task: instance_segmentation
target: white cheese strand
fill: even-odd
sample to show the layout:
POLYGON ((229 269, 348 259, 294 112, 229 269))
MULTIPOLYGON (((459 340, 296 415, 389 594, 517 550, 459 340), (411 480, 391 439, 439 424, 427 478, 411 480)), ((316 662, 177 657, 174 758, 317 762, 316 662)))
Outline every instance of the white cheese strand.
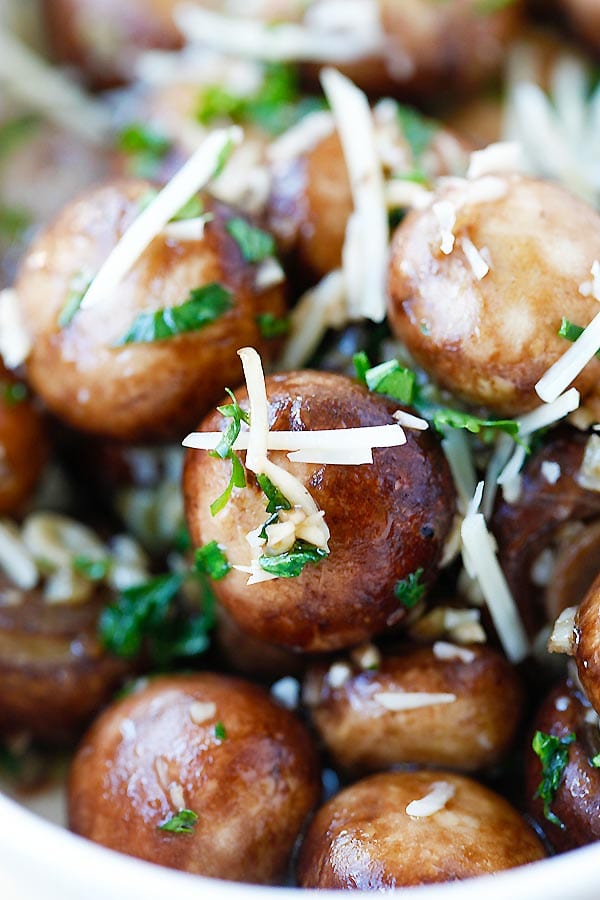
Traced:
POLYGON ((349 245, 344 254, 344 269, 349 263, 355 271, 347 280, 349 308, 353 312, 379 323, 384 319, 386 310, 386 280, 389 234, 383 176, 377 146, 373 117, 366 95, 347 78, 333 69, 325 69, 321 74, 321 82, 335 119, 342 146, 350 180, 355 211, 349 223, 346 237, 349 245))
POLYGON ((373 699, 380 705, 390 711, 398 712, 418 709, 430 706, 448 704, 456 702, 457 698, 455 694, 448 693, 411 692, 395 691, 390 691, 386 692, 380 692, 373 695, 373 699))
POLYGON ((48 64, 14 35, 0 27, 0 81, 11 94, 28 106, 37 110, 49 119, 90 143, 105 145, 112 134, 110 110, 99 101, 91 98, 73 81, 55 67, 48 64))
POLYGON ((290 318, 290 334, 278 366, 280 370, 288 371, 302 367, 309 360, 329 327, 340 329, 350 321, 348 312, 346 282, 342 271, 334 270, 322 279, 317 285, 302 296, 292 311, 290 318))
POLYGON ((542 377, 534 387, 539 397, 546 402, 554 402, 591 360, 600 348, 600 313, 598 313, 578 338, 560 358, 542 377))
POLYGON ((469 441, 463 430, 449 428, 445 432, 442 442, 442 448, 449 464, 458 496, 458 506, 461 513, 466 514, 467 508, 476 488, 476 476, 469 441))
POLYGON ((494 539, 488 532, 483 514, 477 512, 483 491, 483 481, 476 490, 470 509, 461 526, 461 534, 463 545, 463 561, 468 574, 477 580, 484 596, 498 635, 509 660, 514 663, 522 661, 528 654, 528 639, 506 579, 497 559, 494 539))
POLYGON ((189 41, 231 56, 278 62, 305 61, 343 63, 351 62, 380 51, 383 41, 379 24, 376 17, 370 22, 359 22, 347 17, 346 27, 338 20, 330 27, 324 27, 325 23, 316 22, 314 27, 292 23, 274 25, 244 17, 235 17, 207 10, 189 2, 179 4, 174 11, 174 18, 177 25, 189 41))
POLYGON ((442 810, 450 800, 454 797, 456 790, 455 786, 447 782, 434 782, 426 795, 418 800, 411 801, 406 807, 406 811, 407 815, 416 818, 428 817, 442 810))
POLYGON ((14 369, 21 365, 27 358, 32 348, 32 342, 22 320, 21 309, 17 292, 10 287, 0 291, 0 353, 6 367, 10 369, 14 369))
POLYGON ((230 145, 240 143, 244 134, 240 128, 234 127, 212 131, 198 149, 154 199, 140 214, 126 231, 113 249, 95 277, 81 303, 81 309, 90 308, 111 297, 115 289, 154 239, 189 200, 212 179, 222 156, 230 145))
POLYGON ((485 175, 517 172, 522 172, 525 165, 521 143, 514 141, 501 141, 493 143, 482 149, 471 153, 467 175, 468 179, 475 179, 485 175))
POLYGON ((516 419, 519 426, 519 437, 524 438, 541 429, 554 424, 578 408, 580 403, 580 395, 577 389, 571 388, 551 403, 547 403, 516 419))

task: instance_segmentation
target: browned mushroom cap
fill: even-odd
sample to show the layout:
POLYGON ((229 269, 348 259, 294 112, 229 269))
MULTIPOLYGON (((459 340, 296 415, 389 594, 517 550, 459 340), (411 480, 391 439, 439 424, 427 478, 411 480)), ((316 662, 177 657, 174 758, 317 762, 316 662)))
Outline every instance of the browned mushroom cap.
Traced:
POLYGON ((0 729, 3 735, 24 731, 45 742, 68 745, 86 727, 93 715, 109 700, 131 669, 131 665, 106 655, 97 639, 97 622, 100 611, 108 600, 108 592, 99 588, 90 600, 77 604, 50 604, 39 590, 19 591, 5 577, 0 577, 0 729))
POLYGON ((443 766, 462 771, 472 771, 493 765, 500 760, 511 744, 520 721, 523 691, 513 670, 501 655, 485 647, 460 647, 440 641, 433 648, 414 649, 398 655, 385 654, 377 668, 361 671, 358 666, 338 661, 331 666, 317 665, 306 674, 304 697, 317 730, 336 764, 355 773, 375 771, 403 763, 443 766))
MULTIPOLYGON (((586 595, 576 614, 575 621, 575 658, 580 680, 590 701, 596 712, 600 712, 600 572, 586 595)), ((596 554, 596 570, 600 567, 599 558, 596 554)))
POLYGON ((20 382, 0 364, 0 514, 11 515, 19 512, 31 496, 47 458, 48 448, 45 425, 42 417, 28 393, 25 385, 20 382))
POLYGON ((545 817, 543 801, 535 795, 542 780, 542 766, 539 758, 532 749, 528 750, 526 761, 526 792, 529 812, 556 851, 561 852, 600 840, 600 770, 594 767, 591 760, 600 750, 600 735, 597 715, 571 683, 557 685, 545 700, 535 719, 534 728, 545 734, 569 740, 573 734, 576 740, 567 744, 568 758, 557 789, 550 804, 549 813, 555 815, 564 828, 545 817))
POLYGON ((538 452, 533 455, 523 470, 520 497, 513 504, 501 499, 493 515, 492 528, 498 542, 502 565, 527 627, 533 633, 548 622, 553 622, 564 608, 578 604, 596 576, 598 568, 600 493, 585 488, 578 482, 588 436, 573 429, 564 428, 554 433, 538 452), (553 555, 549 572, 536 574, 537 581, 546 581, 543 589, 533 581, 535 563, 547 548, 553 555), (556 481, 548 480, 548 464, 552 464, 551 477, 558 475, 556 481))
POLYGON ((294 843, 305 819, 318 800, 320 784, 316 755, 307 731, 294 716, 270 700, 262 689, 240 680, 211 674, 155 678, 146 689, 112 706, 95 722, 79 749, 72 768, 69 791, 69 819, 72 830, 103 845, 153 862, 194 873, 236 881, 270 883, 283 878, 294 843), (189 835, 160 830, 184 808, 198 817, 189 835))
MULTIPOLYGON (((442 385, 471 403, 483 405, 500 414, 518 414, 540 404, 534 385, 570 345, 558 335, 563 317, 585 327, 597 313, 597 301, 579 292, 597 255, 600 238, 600 214, 558 185, 516 175, 484 177, 469 181, 453 180, 438 189, 429 208, 409 214, 395 233, 389 269, 389 317, 394 332, 404 341, 417 361, 442 385), (474 251, 482 254, 481 264, 490 266, 486 275, 469 260, 474 251)), ((574 383, 585 396, 596 387, 600 371, 600 361, 592 360, 574 383)))
POLYGON ((257 284, 258 265, 245 262, 240 246, 227 229, 227 223, 239 216, 233 209, 206 198, 203 208, 212 216, 201 239, 184 240, 162 233, 153 242, 111 296, 90 309, 79 309, 61 329, 58 320, 82 280, 92 279, 137 214, 152 185, 142 180, 122 180, 94 189, 69 205, 37 240, 23 262, 17 286, 26 326, 34 341, 28 364, 29 380, 54 413, 78 429, 126 440, 178 438, 219 400, 226 385, 238 380, 237 348, 247 343, 260 348, 268 355, 272 344, 261 337, 257 316, 267 313, 280 316, 285 308, 282 284, 262 290, 257 284), (139 316, 186 303, 191 291, 215 283, 227 291, 231 307, 202 328, 162 339, 119 344, 139 316))
POLYGON ((125 4, 112 0, 44 0, 43 9, 52 50, 59 62, 75 65, 93 87, 108 87, 133 78, 135 57, 144 49, 174 49, 181 45, 181 37, 174 23, 172 14, 176 4, 175 0, 130 0, 125 4))
POLYGON ((457 880, 514 867, 544 858, 544 850, 534 833, 504 799, 472 780, 449 772, 414 771, 380 774, 369 777, 344 790, 322 807, 310 826, 299 857, 298 879, 301 886, 307 888, 382 889, 457 880), (408 805, 429 795, 431 799, 418 807, 408 805))
POLYGON ((266 641, 257 638, 243 631, 229 612, 217 603, 216 615, 217 621, 214 640, 221 659, 236 672, 257 679, 272 679, 288 676, 301 676, 306 666, 306 657, 266 641))
MULTIPOLYGON (((373 450, 373 465, 353 466, 291 463, 284 452, 272 452, 272 460, 298 477, 311 493, 331 530, 330 555, 316 564, 307 566, 298 577, 284 578, 247 586, 247 575, 235 570, 214 585, 216 594, 243 630, 261 639, 303 651, 322 652, 358 643, 402 620, 407 612, 393 593, 396 583, 421 569, 424 586, 433 582, 454 514, 455 494, 448 466, 432 434, 407 430, 407 443, 400 447, 373 450)), ((391 424, 397 403, 372 393, 343 376, 306 370, 267 378, 271 430, 315 430, 391 424)), ((215 540, 224 547, 231 564, 249 565, 252 554, 245 536, 266 521, 266 500, 252 475, 247 488, 237 491, 224 509, 212 518, 209 507, 228 485, 231 462, 213 458, 201 451, 188 451, 184 473, 184 490, 187 522, 195 546, 215 540)), ((202 431, 222 430, 227 423, 216 413, 203 421, 202 431)), ((248 406, 247 391, 239 390, 236 397, 243 408, 248 406)))

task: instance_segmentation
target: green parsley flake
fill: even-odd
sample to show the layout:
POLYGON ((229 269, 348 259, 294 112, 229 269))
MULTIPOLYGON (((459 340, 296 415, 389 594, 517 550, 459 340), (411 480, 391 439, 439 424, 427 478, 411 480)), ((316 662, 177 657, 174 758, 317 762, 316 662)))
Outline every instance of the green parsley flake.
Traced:
POLYGON ((251 263, 259 263, 274 255, 276 251, 275 241, 272 235, 251 224, 243 218, 231 218, 226 225, 226 230, 236 242, 245 261, 251 263))
POLYGON ((1 382, 2 399, 5 405, 9 407, 15 406, 23 402, 28 398, 29 394, 27 386, 21 382, 1 382))
POLYGON ((226 740, 227 736, 226 729, 223 723, 219 721, 215 724, 214 728, 214 732, 215 736, 218 740, 222 741, 226 740))
POLYGON ((270 480, 266 475, 262 474, 257 476, 257 481, 261 489, 269 501, 265 510, 269 513, 276 513, 282 510, 289 510, 293 507, 290 502, 270 480))
POLYGON ((591 760, 591 762, 592 766, 596 768, 600 768, 600 753, 594 756, 591 760))
POLYGON ((81 575, 91 582, 99 582, 104 580, 109 573, 112 567, 112 559, 92 559, 84 555, 78 555, 73 560, 73 568, 75 572, 81 575))
POLYGON ((166 821, 162 825, 158 826, 159 830, 171 833, 182 834, 193 834, 195 826, 198 820, 198 815, 191 810, 187 809, 183 809, 166 821))
POLYGON ((233 393, 227 387, 226 391, 233 402, 216 408, 224 417, 232 419, 224 431, 221 439, 214 451, 210 451, 209 455, 223 459, 230 459, 232 463, 232 469, 229 483, 222 494, 209 507, 213 517, 225 507, 231 496, 234 487, 246 488, 246 479, 244 466, 232 448, 240 432, 242 422, 250 425, 250 418, 248 413, 241 409, 233 393))
POLYGON ((354 355, 353 359, 358 379, 368 387, 373 392, 389 396, 403 404, 411 404, 414 399, 416 380, 415 373, 411 370, 401 366, 397 359, 393 359, 371 368, 367 353, 361 352, 354 355))
MULTIPOLYGON (((576 342, 585 329, 581 326, 575 324, 566 318, 563 317, 561 321, 561 325, 557 335, 564 338, 571 342, 576 342)), ((598 350, 595 355, 600 359, 600 350, 598 350)))
POLYGON ((171 140, 165 135, 152 126, 139 123, 132 123, 124 128, 117 137, 117 148, 130 158, 130 173, 140 177, 152 178, 156 175, 161 163, 171 150, 172 144, 171 140))
POLYGON ((137 317, 125 335, 116 342, 115 346, 121 346, 130 343, 148 343, 167 339, 187 333, 197 331, 211 324, 233 307, 230 292, 217 283, 212 283, 200 288, 192 289, 188 299, 181 305, 162 309, 149 313, 144 313, 137 317))
POLYGON ((397 117, 404 136, 410 147, 414 161, 419 163, 423 154, 428 147, 439 130, 438 124, 425 117, 415 109, 401 104, 397 104, 397 117))
POLYGON ((61 329, 67 327, 72 321, 74 317, 79 310, 84 297, 91 283, 91 279, 85 279, 79 272, 72 280, 66 302, 58 318, 58 325, 61 329))
POLYGON ((317 564, 328 555, 326 551, 309 544, 303 541, 297 540, 291 550, 276 556, 261 556, 258 561, 260 566, 264 571, 277 577, 291 578, 299 576, 308 564, 317 564))
POLYGON ((482 419, 467 413, 462 412, 458 410, 440 408, 435 411, 433 415, 433 425, 439 432, 443 432, 444 427, 449 427, 457 429, 464 429, 474 434, 478 434, 484 429, 497 429, 515 437, 519 430, 519 424, 514 420, 492 420, 482 419))
POLYGON ((407 578, 397 582, 394 589, 395 596, 406 609, 413 609, 422 598, 425 592, 425 585, 420 582, 424 573, 424 569, 420 567, 414 572, 409 574, 407 578))
POLYGON ((214 580, 220 580, 226 576, 231 569, 231 567, 223 550, 216 540, 214 540, 195 551, 195 561, 196 569, 214 580))
POLYGON ((540 798, 543 802, 545 819, 562 829, 564 825, 550 809, 568 762, 569 747, 576 739, 575 734, 571 733, 561 737, 536 731, 532 743, 533 749, 541 761, 542 771, 542 779, 533 797, 540 798))
MULTIPOLYGON (((194 194, 184 205, 171 219, 173 222, 199 218, 204 215, 204 205, 200 197, 194 194)), ((212 218, 210 214, 206 214, 212 218)))
POLYGON ((289 317, 277 317, 271 313, 264 313, 256 316, 256 320, 261 337, 267 340, 276 339, 289 333, 291 325, 289 317))

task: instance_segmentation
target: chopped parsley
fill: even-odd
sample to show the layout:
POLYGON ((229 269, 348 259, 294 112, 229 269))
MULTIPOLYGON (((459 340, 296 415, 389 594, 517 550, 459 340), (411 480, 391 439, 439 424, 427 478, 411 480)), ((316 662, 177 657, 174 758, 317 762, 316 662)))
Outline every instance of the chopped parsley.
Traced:
POLYGON ((324 100, 314 97, 301 98, 297 68, 289 64, 274 63, 265 65, 263 79, 256 91, 250 94, 237 94, 218 85, 208 85, 199 92, 195 116, 202 125, 207 126, 220 119, 228 119, 234 122, 249 122, 257 125, 270 134, 276 135, 285 131, 310 112, 325 108, 324 100))
POLYGON ((267 498, 268 502, 266 510, 269 513, 276 513, 282 510, 289 510, 293 507, 290 502, 271 481, 266 475, 262 474, 257 476, 257 481, 261 489, 267 498))
POLYGON ((245 488, 247 483, 244 466, 235 452, 230 450, 227 458, 231 459, 232 465, 232 469, 229 483, 223 492, 210 506, 210 512, 213 517, 219 513, 227 504, 231 496, 234 487, 239 488, 245 488))
POLYGON ((274 556, 261 556, 258 561, 260 566, 264 571, 277 577, 291 578, 299 576, 308 564, 317 564, 328 555, 326 551, 298 539, 290 551, 274 556))
POLYGON ((115 343, 115 347, 131 343, 146 343, 163 340, 186 333, 197 331, 211 324, 232 308, 233 305, 230 292, 217 283, 212 283, 200 288, 192 289, 188 299, 180 305, 161 309, 154 312, 140 314, 134 321, 127 333, 115 343))
POLYGON ((227 736, 226 729, 223 723, 219 721, 215 724, 214 728, 214 732, 215 736, 218 740, 222 741, 226 740, 227 736))
POLYGON ((569 747, 575 740, 575 734, 571 733, 561 737, 539 731, 536 731, 532 742, 533 749, 539 758, 542 766, 542 779, 533 797, 539 798, 543 801, 544 815, 547 820, 560 828, 564 828, 563 824, 550 808, 561 781, 565 769, 568 762, 569 747))
POLYGON ((394 593, 396 597, 406 609, 413 609, 422 598, 425 592, 425 586, 421 581, 424 572, 424 568, 420 567, 414 572, 409 574, 407 578, 402 580, 398 581, 394 588, 394 593))
POLYGON ((264 313, 256 316, 256 320, 261 337, 267 340, 275 339, 286 335, 289 333, 291 325, 289 317, 278 317, 271 313, 264 313))
POLYGON ((73 567, 74 571, 92 582, 99 582, 104 580, 108 575, 112 566, 112 560, 108 558, 102 559, 92 559, 84 555, 78 555, 73 560, 73 567))
POLYGON ((193 834, 195 826, 198 820, 198 815, 191 810, 187 809, 183 809, 166 821, 162 825, 158 826, 159 830, 171 833, 182 834, 193 834))
POLYGON ((401 104, 397 104, 397 115, 400 127, 406 140, 410 147, 414 161, 419 163, 423 154, 428 147, 439 130, 438 124, 424 116, 414 108, 401 104))
POLYGON ((254 226, 243 218, 231 218, 226 225, 226 230, 236 242, 245 261, 251 263, 259 263, 274 255, 276 251, 275 241, 272 235, 261 229, 254 226))
POLYGON ((58 324, 61 329, 67 327, 72 321, 74 317, 79 310, 84 297, 91 283, 91 279, 85 279, 79 272, 72 280, 66 302, 58 318, 58 324))
POLYGON ((249 425, 250 421, 249 413, 245 412, 239 405, 233 393, 227 387, 226 391, 231 399, 231 403, 217 407, 218 412, 226 418, 232 419, 223 433, 221 439, 214 451, 210 451, 211 456, 223 459, 230 459, 232 463, 232 470, 229 483, 225 490, 210 506, 211 515, 214 516, 224 508, 231 496, 234 487, 242 488, 246 487, 246 479, 244 466, 232 448, 240 432, 242 422, 249 425))
POLYGON ((433 415, 433 424, 438 432, 442 432, 445 426, 457 429, 464 429, 474 434, 478 434, 484 429, 495 429, 500 430, 512 436, 518 435, 519 427, 518 422, 514 420, 503 420, 483 419, 461 411, 448 408, 437 408, 433 415))
POLYGON ((154 127, 140 123, 132 123, 121 130, 117 138, 117 148, 129 157, 129 167, 131 174, 144 178, 150 178, 155 177, 162 161, 167 156, 171 149, 172 143, 168 137, 154 127))
POLYGON ((204 205, 201 199, 198 195, 193 195, 184 205, 171 219, 173 222, 199 218, 204 215, 204 205))
POLYGON ((190 615, 189 611, 183 611, 177 601, 186 577, 183 573, 171 573, 154 577, 143 583, 123 590, 114 604, 108 606, 102 611, 99 622, 99 632, 104 647, 117 656, 130 659, 136 657, 144 649, 157 665, 164 666, 176 659, 196 656, 208 648, 207 631, 214 626, 214 599, 205 582, 200 579, 199 584, 203 594, 198 613, 190 615))
POLYGON ((390 360, 371 368, 367 354, 362 351, 354 355, 353 360, 358 380, 367 386, 371 391, 389 396, 403 404, 411 404, 414 400, 416 381, 416 376, 413 371, 404 367, 395 359, 390 360))
POLYGON ((23 402, 28 398, 29 394, 27 386, 22 382, 0 382, 2 394, 2 399, 5 405, 11 407, 15 406, 23 402))
POLYGON ((596 768, 600 768, 600 753, 594 756, 591 760, 591 765, 596 768))
POLYGON ((197 571, 201 572, 214 580, 220 580, 226 576, 231 569, 231 567, 223 550, 217 541, 213 540, 202 547, 197 549, 195 555, 195 564, 197 571))
MULTIPOLYGON (((561 325, 557 335, 564 338, 571 342, 575 342, 581 335, 585 329, 581 326, 575 324, 566 318, 563 317, 561 321, 561 325)), ((598 350, 595 355, 600 359, 600 350, 598 350)))

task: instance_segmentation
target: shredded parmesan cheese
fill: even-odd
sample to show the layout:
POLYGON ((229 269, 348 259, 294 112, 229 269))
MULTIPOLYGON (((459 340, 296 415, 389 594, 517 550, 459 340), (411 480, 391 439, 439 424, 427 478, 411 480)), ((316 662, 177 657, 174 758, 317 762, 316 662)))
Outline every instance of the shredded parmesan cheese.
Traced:
POLYGON ((107 106, 85 94, 78 85, 55 67, 50 65, 12 34, 0 27, 0 83, 4 84, 10 93, 28 106, 34 108, 51 120, 89 142, 102 145, 108 142, 111 132, 111 115, 107 106))
POLYGON ((346 682, 352 677, 352 670, 348 664, 341 662, 332 664, 327 673, 327 680, 331 688, 336 689, 343 687, 346 682))
POLYGON ((410 180, 400 179, 392 179, 385 182, 385 198, 388 209, 402 209, 406 208, 425 209, 430 205, 434 194, 419 184, 410 180))
POLYGON ((544 460, 540 466, 541 474, 545 481, 552 485, 553 485, 558 481, 561 476, 561 467, 559 463, 552 461, 544 460))
POLYGON ((575 625, 576 616, 578 607, 574 606, 566 609, 561 612, 556 621, 551 635, 548 642, 547 648, 550 653, 558 653, 573 656, 575 651, 576 630, 575 625))
POLYGON ((276 701, 286 708, 292 710, 298 708, 300 697, 300 684, 298 680, 290 676, 285 676, 274 683, 271 687, 270 692, 276 701))
POLYGON ((445 661, 451 661, 456 659, 468 664, 475 660, 476 654, 472 651, 448 642, 438 641, 433 646, 433 652, 436 658, 445 661))
POLYGON ((286 277, 283 269, 277 258, 270 257, 261 262, 256 273, 255 286, 258 291, 265 291, 284 282, 286 277))
POLYGON ((457 698, 455 694, 451 693, 404 692, 400 691, 391 691, 389 692, 380 692, 373 695, 373 699, 380 705, 388 710, 396 712, 412 710, 437 705, 454 703, 457 698))
POLYGON ((217 713, 217 708, 215 702, 204 702, 196 701, 191 704, 189 711, 190 718, 193 723, 199 725, 203 724, 209 720, 215 718, 217 713))
POLYGON ((587 297, 591 296, 600 302, 600 261, 595 260, 592 266, 591 271, 592 279, 579 285, 579 293, 583 296, 587 297))
POLYGON ((485 175, 523 171, 524 165, 523 152, 520 143, 512 140, 493 143, 482 149, 471 153, 467 175, 468 179, 475 179, 485 175))
POLYGON ((520 618, 516 604, 496 556, 495 542, 487 529, 483 514, 477 511, 482 498, 483 486, 481 481, 476 491, 469 511, 462 524, 461 532, 463 543, 463 559, 467 573, 478 580, 499 637, 509 660, 515 663, 524 659, 528 652, 528 642, 526 633, 520 618))
POLYGON ((600 347, 600 311, 585 329, 580 336, 541 378, 535 386, 536 391, 542 400, 549 403, 555 401, 593 358, 600 347))
POLYGON ((14 584, 23 590, 29 590, 35 587, 38 582, 38 570, 33 556, 23 542, 18 530, 9 520, 0 520, 0 567, 14 584))
POLYGON ((444 200, 433 204, 432 209, 435 216, 438 221, 440 229, 440 249, 443 254, 447 255, 451 254, 454 248, 455 240, 455 236, 453 230, 456 224, 456 208, 450 201, 444 200))
POLYGON ((351 185, 354 207, 348 226, 344 251, 344 268, 350 315, 367 318, 380 323, 386 314, 386 278, 389 234, 383 176, 378 152, 372 113, 366 95, 348 79, 333 69, 325 69, 321 74, 321 82, 330 105, 342 145, 351 185))
POLYGON ((206 224, 213 219, 213 215, 209 213, 196 218, 188 219, 168 223, 163 230, 163 234, 166 238, 178 241, 201 241, 204 237, 204 231, 206 224))
POLYGON ((519 430, 518 434, 522 438, 526 437, 541 429, 554 424, 578 408, 580 401, 580 395, 576 388, 572 388, 551 401, 518 418, 519 430))
POLYGON ((7 368, 14 369, 21 365, 27 358, 32 348, 32 342, 23 324, 18 294, 11 287, 0 291, 0 353, 7 368))
POLYGON ((600 435, 594 434, 587 440, 581 467, 576 476, 576 480, 579 485, 587 490, 600 491, 600 435))
MULTIPOLYGON (((313 20, 313 26, 291 23, 271 24, 245 17, 238 18, 203 9, 189 2, 178 4, 174 12, 174 20, 189 42, 207 46, 230 56, 271 61, 304 61, 344 63, 351 62, 380 51, 383 40, 377 16, 346 17, 345 21, 336 16, 333 22, 322 18, 313 20)), ((344 0, 349 5, 357 6, 357 0, 344 0)))
POLYGON ((322 279, 315 287, 304 294, 294 308, 290 317, 290 334, 279 365, 281 370, 291 370, 302 367, 315 351, 329 327, 339 329, 349 322, 345 275, 339 270, 335 270, 322 279))
POLYGON ((448 802, 454 797, 456 790, 455 786, 446 782, 434 782, 426 795, 422 798, 411 802, 407 805, 406 810, 407 815, 416 818, 428 817, 444 809, 448 802))
POLYGON ((490 271, 490 267, 483 257, 481 252, 477 249, 473 243, 467 236, 463 236, 460 240, 460 245, 475 276, 478 280, 482 280, 490 271))
POLYGON ((335 126, 334 120, 330 112, 323 110, 319 110, 305 116, 297 123, 272 142, 267 149, 267 157, 270 162, 275 164, 292 160, 312 151, 320 142, 333 133, 335 126))
POLYGON ((216 130, 210 134, 194 154, 142 212, 125 232, 100 269, 80 304, 82 309, 90 308, 109 298, 155 237, 157 237, 169 222, 190 199, 195 194, 211 180, 223 155, 229 147, 241 142, 243 134, 238 127, 216 130))

